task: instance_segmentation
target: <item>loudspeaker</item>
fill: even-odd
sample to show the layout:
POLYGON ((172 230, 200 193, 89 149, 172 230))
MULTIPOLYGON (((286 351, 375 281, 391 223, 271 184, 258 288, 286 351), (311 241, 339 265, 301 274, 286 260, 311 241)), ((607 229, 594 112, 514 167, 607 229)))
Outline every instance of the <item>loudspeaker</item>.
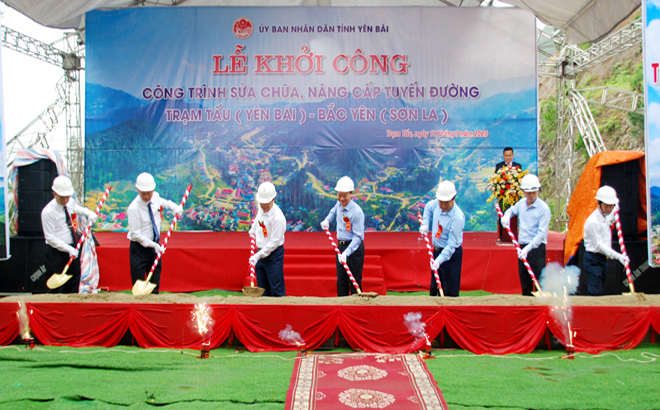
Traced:
MULTIPOLYGON (((648 263, 648 242, 643 240, 638 241, 625 241, 626 250, 630 260, 631 274, 636 292, 652 294, 660 294, 660 268, 651 268, 648 263)), ((604 284, 604 295, 617 295, 630 292, 627 278, 624 267, 616 260, 608 259, 607 262, 605 283, 604 284)), ((571 263, 579 267, 581 271, 577 293, 579 295, 588 295, 588 285, 587 276, 584 272, 583 266, 584 248, 584 242, 582 241, 571 263)), ((612 249, 620 252, 618 240, 611 243, 612 249)))
POLYGON ((53 180, 58 176, 57 168, 54 162, 43 159, 29 165, 23 166, 18 169, 18 174, 17 195, 18 199, 17 208, 17 227, 19 236, 43 236, 40 214, 42 210, 53 197, 51 188, 53 180))
MULTIPOLYGON (((601 169, 601 186, 608 185, 615 189, 620 202, 619 205, 620 209, 619 213, 621 222, 622 232, 625 242, 637 240, 639 238, 638 227, 638 215, 640 210, 639 197, 639 180, 640 166, 638 160, 603 166, 601 169)), ((616 230, 613 230, 613 240, 618 240, 617 234, 616 230)))
POLYGON ((16 292, 47 293, 49 290, 46 285, 48 278, 46 274, 45 261, 46 245, 44 237, 36 237, 10 236, 11 259, 0 261, 0 291, 5 292, 16 292))

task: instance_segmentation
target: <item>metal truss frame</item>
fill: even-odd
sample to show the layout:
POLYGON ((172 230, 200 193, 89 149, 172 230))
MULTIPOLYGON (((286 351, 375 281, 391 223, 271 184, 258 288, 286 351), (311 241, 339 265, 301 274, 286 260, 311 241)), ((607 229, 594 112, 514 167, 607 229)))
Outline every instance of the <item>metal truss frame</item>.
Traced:
POLYGON ((550 33, 539 31, 539 37, 546 36, 552 39, 558 51, 553 56, 543 53, 550 58, 546 62, 539 64, 539 77, 553 77, 557 79, 556 91, 557 133, 552 178, 553 178, 555 215, 553 229, 560 232, 567 232, 569 217, 567 211, 568 203, 574 187, 576 165, 580 154, 575 152, 575 145, 580 137, 590 157, 607 149, 588 105, 593 104, 639 114, 643 114, 643 94, 609 87, 601 87, 576 89, 576 79, 581 73, 633 47, 641 45, 642 39, 642 22, 640 17, 628 25, 606 37, 584 50, 575 45, 565 43, 564 37, 560 32, 550 33), (600 98, 592 97, 600 94, 600 98))
POLYGON ((56 85, 58 96, 56 100, 16 135, 7 141, 7 159, 10 166, 17 150, 32 148, 49 148, 49 142, 48 135, 60 121, 61 114, 65 113, 66 141, 67 152, 66 161, 71 179, 75 189, 82 195, 84 186, 84 153, 82 131, 82 115, 80 77, 80 71, 84 69, 82 63, 84 59, 84 45, 79 32, 66 33, 62 38, 52 44, 45 43, 7 27, 3 26, 1 32, 3 46, 62 68, 64 72, 63 76, 56 85))

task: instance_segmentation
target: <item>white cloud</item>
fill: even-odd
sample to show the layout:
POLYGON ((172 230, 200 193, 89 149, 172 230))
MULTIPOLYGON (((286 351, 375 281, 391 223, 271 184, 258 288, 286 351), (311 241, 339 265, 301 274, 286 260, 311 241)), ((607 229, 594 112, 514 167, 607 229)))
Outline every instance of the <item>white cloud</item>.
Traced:
POLYGON ((651 103, 648 108, 647 117, 649 120, 648 126, 649 135, 648 146, 646 147, 649 176, 652 186, 660 186, 660 104, 656 103, 651 103))
POLYGON ((658 8, 660 8, 660 0, 648 0, 646 1, 647 5, 658 8))
MULTIPOLYGON (((647 112, 650 127, 651 126, 656 126, 660 131, 660 103, 653 102, 648 105, 647 112)), ((656 135, 660 141, 660 134, 656 134, 656 135)))

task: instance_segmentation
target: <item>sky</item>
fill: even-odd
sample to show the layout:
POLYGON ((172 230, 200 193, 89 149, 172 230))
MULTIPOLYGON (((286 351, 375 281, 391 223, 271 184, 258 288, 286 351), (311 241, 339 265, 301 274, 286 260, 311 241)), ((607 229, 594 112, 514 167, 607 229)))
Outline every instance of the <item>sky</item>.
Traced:
MULTIPOLYGON (((56 83, 64 75, 64 70, 53 65, 2 46, 2 67, 4 94, 4 108, 5 140, 9 141, 57 99, 56 83)), ((0 2, 1 21, 2 25, 46 43, 52 43, 64 36, 65 31, 44 27, 11 8, 0 2)), ((50 147, 64 154, 66 149, 64 119, 63 113, 53 136, 53 143, 50 147)))

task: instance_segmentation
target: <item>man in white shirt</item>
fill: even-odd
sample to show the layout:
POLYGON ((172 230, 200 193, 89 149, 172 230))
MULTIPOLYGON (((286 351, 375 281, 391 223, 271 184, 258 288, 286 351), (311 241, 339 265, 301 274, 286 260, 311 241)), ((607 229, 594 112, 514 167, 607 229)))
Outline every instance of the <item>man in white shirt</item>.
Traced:
POLYGON ((97 214, 77 204, 72 198, 74 189, 69 178, 65 176, 59 176, 54 179, 52 187, 54 199, 45 206, 41 213, 42 226, 47 246, 46 252, 46 267, 48 276, 61 272, 70 258, 74 258, 66 274, 73 276, 65 284, 52 291, 62 293, 79 293, 81 266, 80 268, 79 250, 75 248, 84 231, 83 223, 78 216, 83 215, 93 222, 97 219, 97 214))
POLYGON ((612 237, 611 230, 612 219, 611 218, 614 208, 618 205, 619 201, 615 190, 609 186, 604 186, 598 189, 596 196, 598 203, 597 209, 593 211, 584 224, 584 238, 585 254, 583 262, 584 271, 587 275, 588 283, 588 292, 590 296, 599 296, 603 294, 606 269, 606 258, 616 259, 625 266, 629 259, 611 248, 612 237))
POLYGON ((546 264, 546 248, 551 212, 549 206, 539 197, 540 183, 538 177, 532 174, 527 174, 521 181, 521 187, 525 197, 507 210, 501 221, 503 227, 508 228, 513 214, 518 216, 519 235, 518 239, 521 248, 518 252, 518 271, 523 295, 532 296, 533 282, 522 259, 527 260, 537 280, 540 281, 542 272, 546 264))
POLYGON ((321 223, 321 227, 326 231, 332 221, 336 221, 337 237, 337 247, 340 253, 336 258, 337 292, 338 297, 348 296, 358 292, 350 280, 343 264, 346 263, 360 289, 363 288, 361 284, 365 253, 364 238, 364 213, 360 206, 352 199, 355 188, 353 180, 347 176, 339 178, 335 188, 337 192, 337 201, 321 223))
MULTIPOLYGON (((131 275, 133 285, 139 280, 145 280, 157 255, 163 252, 160 242, 161 208, 169 209, 180 216, 183 214, 183 208, 170 200, 164 199, 155 191, 156 184, 152 175, 148 173, 142 173, 137 178, 136 188, 138 189, 138 195, 129 206, 127 210, 129 232, 127 236, 131 241, 129 250, 131 275)), ((152 293, 159 294, 161 266, 160 260, 154 271, 150 282, 156 284, 152 293)))
MULTIPOLYGON (((452 297, 459 297, 462 266, 462 250, 463 234, 465 223, 465 215, 456 203, 457 192, 454 183, 450 181, 441 181, 436 192, 436 199, 428 202, 425 207, 423 221, 420 227, 420 233, 425 236, 429 231, 429 224, 431 224, 434 249, 433 253, 434 261, 430 267, 438 272, 445 296, 452 297)), ((431 274, 430 296, 441 296, 435 277, 431 274)))
POLYGON ((264 289, 264 296, 282 297, 286 295, 284 278, 283 274, 284 238, 286 227, 286 219, 278 205, 274 203, 277 191, 271 182, 264 182, 259 187, 255 198, 259 204, 258 212, 249 231, 249 235, 255 235, 258 251, 251 257, 250 262, 255 268, 258 286, 264 289))

